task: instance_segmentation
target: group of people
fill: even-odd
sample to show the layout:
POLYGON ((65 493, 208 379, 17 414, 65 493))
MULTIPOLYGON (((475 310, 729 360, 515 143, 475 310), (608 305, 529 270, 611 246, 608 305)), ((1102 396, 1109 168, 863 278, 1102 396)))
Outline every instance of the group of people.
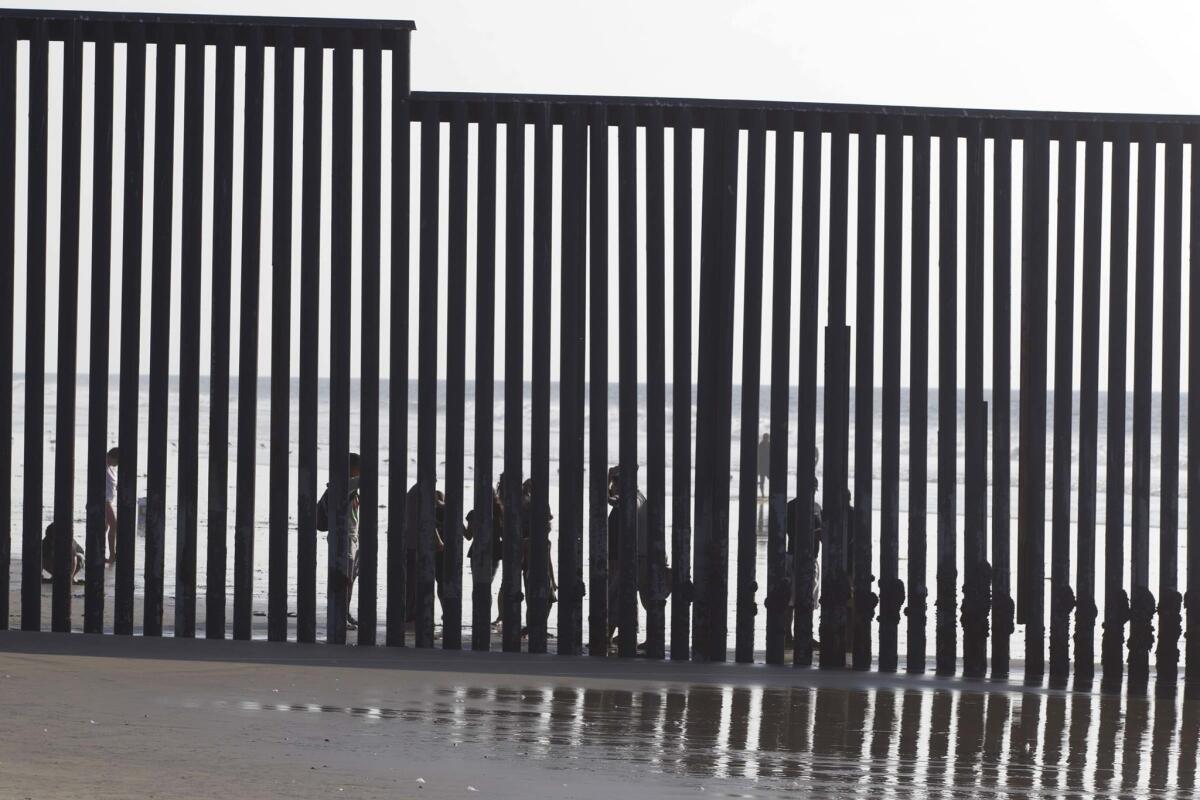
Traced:
MULTIPOLYGON (((117 540, 117 499, 119 456, 119 448, 113 447, 106 454, 105 487, 105 503, 104 507, 107 550, 105 565, 115 564, 117 540)), ((43 580, 49 581, 53 580, 55 570, 56 526, 52 521, 45 529, 41 545, 41 563, 43 574, 43 580)), ((72 561, 71 582, 78 584, 83 582, 81 575, 84 565, 85 550, 72 536, 74 553, 72 561)))
MULTIPOLYGON (((348 551, 339 570, 346 588, 347 630, 356 630, 358 624, 352 610, 353 586, 359 574, 359 540, 361 459, 357 453, 350 453, 347 505, 348 551)), ((610 643, 619 625, 621 572, 620 553, 622 535, 619 510, 620 498, 620 466, 613 466, 608 473, 608 501, 612 509, 608 519, 609 628, 608 637, 610 643)), ((490 572, 493 581, 504 559, 507 477, 503 472, 492 491, 490 545, 490 572)), ((636 498, 637 516, 636 535, 638 593, 644 608, 655 600, 650 587, 650 556, 647 541, 648 524, 645 495, 638 489, 636 498)), ((520 486, 520 568, 526 595, 530 588, 530 554, 536 515, 533 511, 534 483, 528 478, 520 486)), ((416 575, 420 517, 420 495, 418 485, 412 485, 407 494, 405 520, 406 567, 409 575, 416 575)), ((445 497, 439 489, 434 491, 435 589, 440 601, 444 576, 445 525, 445 497)), ((557 585, 549 545, 549 529, 553 516, 548 507, 541 515, 547 549, 549 604, 557 602, 557 585)), ((466 555, 472 561, 481 527, 480 509, 473 509, 466 514, 463 538, 471 543, 466 555)), ((317 528, 329 531, 329 500, 327 488, 317 505, 317 528)), ((407 621, 414 621, 416 606, 416 580, 408 580, 406 584, 407 621)), ((666 574, 668 568, 664 554, 660 554, 659 574, 666 574)), ((497 596, 497 609, 503 608, 503 594, 497 596)), ((501 622, 499 615, 493 624, 501 622)))

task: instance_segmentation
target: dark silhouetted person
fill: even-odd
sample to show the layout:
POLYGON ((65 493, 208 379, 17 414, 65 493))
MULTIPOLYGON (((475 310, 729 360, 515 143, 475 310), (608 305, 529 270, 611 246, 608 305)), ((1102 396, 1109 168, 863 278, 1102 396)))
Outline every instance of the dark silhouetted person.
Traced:
MULTIPOLYGON (((621 528, 620 513, 620 465, 610 468, 608 476, 608 499, 611 509, 608 520, 608 641, 610 647, 621 618, 621 579, 620 548, 624 533, 621 528)), ((642 607, 648 609, 655 600, 650 579, 651 562, 648 545, 649 521, 646 497, 636 488, 636 528, 635 535, 637 559, 636 568, 636 583, 642 607)), ((666 576, 668 569, 664 553, 660 555, 659 574, 666 576)), ((638 649, 646 648, 643 642, 638 649)))
MULTIPOLYGON (((344 583, 346 595, 346 630, 357 630, 357 620, 350 611, 354 584, 359 572, 359 542, 361 459, 358 453, 351 452, 348 456, 349 468, 347 491, 348 512, 347 516, 348 538, 348 549, 343 563, 338 567, 341 578, 344 583)), ((318 530, 330 531, 331 515, 338 512, 336 508, 331 509, 327 486, 318 502, 316 512, 318 530)))
MULTIPOLYGON (((408 491, 405 508, 406 524, 405 537, 407 578, 406 583, 406 621, 416 621, 418 560, 420 525, 420 495, 419 484, 413 484, 408 491)), ((435 489, 434 494, 434 533, 435 593, 441 601, 444 558, 444 538, 445 500, 443 492, 435 489)))
POLYGON ((757 467, 759 496, 766 496, 766 492, 765 485, 770 473, 770 437, 769 433, 764 433, 757 447, 757 467))
MULTIPOLYGON (((46 527, 41 545, 42 568, 53 580, 55 561, 55 525, 52 523, 46 527)), ((79 574, 83 567, 85 551, 79 543, 73 540, 74 550, 74 558, 72 563, 71 576, 72 582, 78 584, 83 583, 83 579, 79 574)))

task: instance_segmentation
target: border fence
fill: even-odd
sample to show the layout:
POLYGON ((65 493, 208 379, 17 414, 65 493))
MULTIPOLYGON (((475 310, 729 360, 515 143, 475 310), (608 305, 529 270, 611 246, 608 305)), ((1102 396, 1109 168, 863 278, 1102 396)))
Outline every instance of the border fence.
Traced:
MULTIPOLYGON (((104 631, 105 455, 109 439, 108 293, 112 236, 122 236, 118 441, 124 453, 148 439, 143 634, 162 635, 170 336, 150 338, 149 429, 139 431, 140 326, 171 327, 173 143, 182 136, 181 294, 200 297, 202 219, 210 214, 212 266, 206 637, 226 636, 227 469, 235 463, 232 636, 251 637, 260 237, 272 236, 271 375, 289 375, 293 314, 312 321, 327 302, 329 327, 300 326, 298 453, 289 454, 291 380, 271 382, 267 638, 286 640, 293 605, 297 641, 317 640, 318 342, 330 341, 329 496, 348 495, 352 282, 338 279, 321 295, 321 214, 330 216, 327 269, 339 277, 361 269, 361 492, 388 501, 361 506, 357 643, 376 644, 378 586, 386 585, 385 644, 463 648, 464 508, 492 509, 494 408, 503 408, 503 473, 530 478, 502 482, 502 536, 481 513, 471 555, 470 648, 493 647, 492 541, 501 542, 500 646, 546 653, 555 598, 557 653, 607 655, 614 625, 619 656, 638 655, 641 595, 647 658, 717 660, 734 659, 754 661, 758 606, 766 613, 765 661, 809 667, 926 671, 930 643, 937 673, 1008 677, 1014 626, 1025 625, 1024 679, 1091 685, 1099 619, 1101 686, 1146 689, 1153 649, 1158 688, 1178 682, 1184 596, 1200 597, 1200 523, 1189 516, 1182 550, 1177 498, 1200 488, 1189 459, 1180 490, 1181 344, 1187 336, 1188 376, 1199 373, 1200 326, 1183 312, 1185 233, 1200 230, 1200 123, 1194 118, 692 100, 409 92, 409 23, 0 11, 0 317, 13 319, 15 271, 27 271, 24 342, 6 327, 0 349, 0 467, 11 485, 14 345, 25 347, 20 627, 40 628, 46 291, 56 288, 60 324, 54 460, 52 629, 70 631, 78 278, 81 204, 92 210, 84 630, 104 631), (63 46, 60 284, 46 286, 48 63, 51 42, 63 46), (764 384, 771 432, 766 587, 756 585, 755 459, 764 384), (243 143, 239 341, 231 342, 234 134, 243 143), (645 524, 637 504, 637 471, 619 471, 617 518, 628 535, 609 553, 609 466, 637 464, 645 436, 645 524), (379 459, 381 302, 390 306, 388 472, 379 459), (416 337, 416 525, 408 526, 409 337, 416 337), (154 75, 153 214, 142 218, 147 73, 154 75), (445 356, 444 524, 437 520, 439 355, 445 356), (1126 391, 1100 392, 1102 308, 1106 303, 1108 386, 1132 386, 1132 452, 1126 456, 1126 391), (474 346, 474 464, 466 464, 464 391, 468 345, 474 346), (552 310, 558 305, 558 438, 551 436, 552 310), (230 347, 238 350, 237 451, 229 454, 230 347), (439 280, 443 153, 447 153, 447 282, 439 280), (205 143, 205 62, 215 58, 213 142, 205 143), (124 48, 125 119, 114 119, 114 53, 124 48), (143 224, 150 227, 150 309, 141 309, 143 224), (29 98, 28 152, 17 153, 17 93, 29 98), (876 364, 882 364, 881 443, 876 453, 872 430, 876 364), (816 485, 818 430, 823 447, 822 493, 788 493, 790 466, 799 486, 816 485), (84 92, 94 92, 94 143, 79 141, 84 92), (15 259, 15 210, 28 206, 25 264, 15 259), (80 196, 80 147, 93 151, 93 196, 80 196), (619 443, 609 451, 609 380, 616 377, 619 443), (731 497, 732 429, 740 418, 739 496, 731 497), (1160 475, 1156 560, 1151 545, 1152 464, 1160 475), (1161 362, 1161 433, 1152 437, 1153 373, 1161 362), (1100 398, 1108 400, 1103 484, 1098 455, 1100 398), (293 219, 291 167, 300 147, 300 220, 293 219), (124 174, 113 171, 113 126, 124 127, 124 174), (552 446, 560 467, 557 514, 549 519, 552 446), (124 184, 123 230, 112 228, 113 183, 124 184), (207 211, 199 187, 209 145, 214 191, 207 211), (1154 341, 1156 259, 1161 258, 1161 341, 1154 341), (530 451, 523 453, 525 381, 531 382, 530 451), (235 133, 234 80, 244 83, 243 131, 235 133), (84 44, 94 52, 94 87, 82 84, 84 44), (16 160, 28 162, 27 197, 16 196, 16 160), (28 85, 18 87, 17 49, 28 48, 28 85), (466 331, 468 283, 475 288, 474 342, 466 331), (302 63, 303 113, 293 107, 297 57, 302 63), (410 270, 419 288, 417 320, 408 319, 410 270), (264 143, 264 93, 273 92, 271 138, 264 143), (693 252, 693 198, 701 204, 699 251, 693 252), (934 531, 926 531, 928 484, 935 484, 934 531), (361 148, 360 198, 353 197, 354 147, 361 148), (262 184, 264 148, 275 160, 273 185, 262 184), (771 279, 770 327, 763 325, 764 275, 771 279), (383 136, 383 92, 390 92, 390 140, 383 136), (526 256, 532 257, 532 305, 525 307, 526 256), (1019 440, 1019 474, 1010 475, 1013 427, 1019 440), (934 475, 927 470, 930 424, 936 434, 934 475), (1017 419, 1006 401, 1019 368, 1017 419), (331 50, 332 92, 324 93, 325 50, 331 50), (619 285, 612 331, 607 286, 619 285), (270 231, 254 212, 271 199, 270 231), (390 297, 380 297, 382 269, 391 270, 390 297), (295 557, 297 595, 289 597, 288 568, 295 557), (818 564, 813 519, 823 507, 818 564), (296 262, 301 306, 290 306, 296 262), (902 387, 911 407, 902 438, 902 387), (533 373, 525 375, 526 322, 533 373)), ((174 635, 197 634, 201 303, 182 302, 179 323, 179 442, 174 635)), ((137 463, 120 462, 113 632, 134 633, 137 463)), ((330 509, 326 640, 345 642, 350 506, 330 509)), ((1188 607, 1186 681, 1200 683, 1200 613, 1188 607)), ((0 539, 0 626, 9 621, 9 538, 0 539)), ((1194 232, 1186 243, 1188 288, 1200 262, 1194 232)), ((1187 392, 1187 440, 1200 415, 1187 392)))

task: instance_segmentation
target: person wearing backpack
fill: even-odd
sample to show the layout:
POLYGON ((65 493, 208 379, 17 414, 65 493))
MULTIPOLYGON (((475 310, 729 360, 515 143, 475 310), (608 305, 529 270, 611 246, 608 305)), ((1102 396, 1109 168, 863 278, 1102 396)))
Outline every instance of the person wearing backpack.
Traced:
MULTIPOLYGON (((349 455, 349 479, 347 484, 348 500, 347 526, 348 530, 348 556, 344 572, 346 591, 346 629, 353 631, 357 631, 357 621, 351 612, 354 583, 359 574, 359 541, 361 458, 358 453, 352 451, 349 455)), ((330 515, 328 485, 317 504, 316 513, 317 530, 330 531, 330 515)))

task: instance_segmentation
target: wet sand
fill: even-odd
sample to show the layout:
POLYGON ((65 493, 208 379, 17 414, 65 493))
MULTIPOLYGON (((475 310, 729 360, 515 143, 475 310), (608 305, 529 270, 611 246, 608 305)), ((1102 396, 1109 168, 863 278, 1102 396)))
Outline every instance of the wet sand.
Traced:
POLYGON ((1180 698, 1144 699, 925 678, 742 666, 384 649, 0 632, 0 784, 14 797, 506 797, 609 798, 737 796, 759 797, 1191 796, 1195 785, 1200 706, 1180 698))

